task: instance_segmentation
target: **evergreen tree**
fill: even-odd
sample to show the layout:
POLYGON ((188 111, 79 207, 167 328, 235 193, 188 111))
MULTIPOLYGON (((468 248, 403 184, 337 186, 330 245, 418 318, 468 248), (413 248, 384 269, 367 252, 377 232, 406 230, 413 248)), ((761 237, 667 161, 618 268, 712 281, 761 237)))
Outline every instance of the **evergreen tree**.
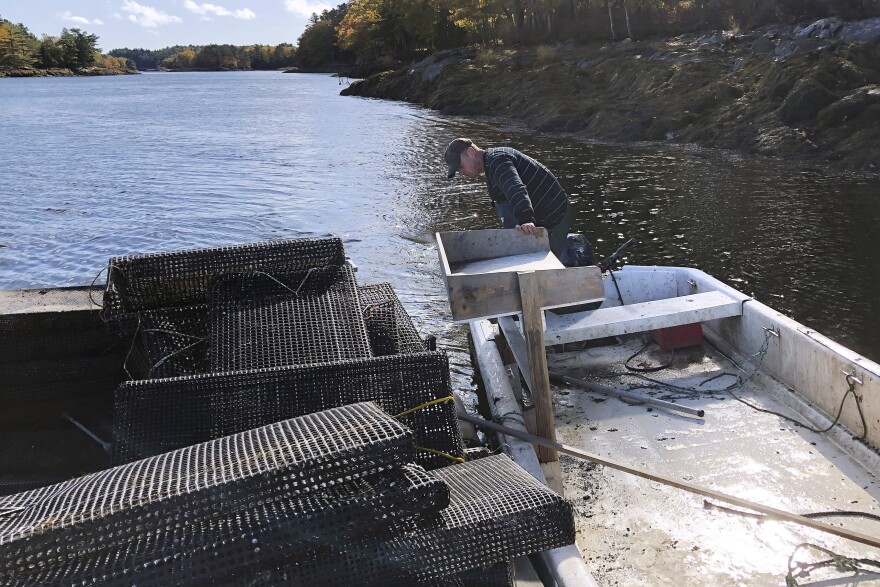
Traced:
POLYGON ((89 67, 95 63, 95 52, 98 50, 96 46, 98 38, 96 35, 87 33, 77 28, 69 29, 64 28, 59 39, 58 44, 64 66, 73 69, 79 69, 89 67))

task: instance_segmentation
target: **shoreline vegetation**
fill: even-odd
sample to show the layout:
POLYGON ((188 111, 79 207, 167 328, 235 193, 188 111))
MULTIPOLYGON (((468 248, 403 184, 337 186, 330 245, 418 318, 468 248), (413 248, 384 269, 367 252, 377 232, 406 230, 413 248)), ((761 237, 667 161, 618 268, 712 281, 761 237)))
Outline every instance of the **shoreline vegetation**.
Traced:
POLYGON ((823 19, 801 26, 769 26, 748 32, 718 31, 680 35, 673 38, 580 45, 571 42, 515 49, 471 48, 438 52, 405 67, 384 71, 351 83, 341 94, 404 101, 452 115, 481 115, 507 117, 540 132, 565 133, 586 139, 615 144, 645 142, 692 145, 795 160, 823 161, 848 169, 880 173, 880 18, 854 22, 823 19))
POLYGON ((62 30, 60 36, 43 35, 40 40, 22 23, 15 24, 0 17, 0 77, 12 77, 85 76, 135 74, 139 71, 227 71, 250 70, 282 70, 293 67, 296 47, 291 44, 238 46, 213 44, 202 46, 174 46, 156 50, 117 48, 104 55, 97 46, 98 36, 76 28, 62 30))

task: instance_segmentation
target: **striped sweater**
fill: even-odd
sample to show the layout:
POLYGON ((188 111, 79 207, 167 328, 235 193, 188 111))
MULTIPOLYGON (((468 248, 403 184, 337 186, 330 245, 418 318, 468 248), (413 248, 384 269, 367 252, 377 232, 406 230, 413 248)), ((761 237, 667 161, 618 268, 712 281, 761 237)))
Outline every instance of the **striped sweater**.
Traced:
POLYGON ((569 205, 566 194, 553 174, 539 162, 515 149, 507 147, 488 148, 484 155, 484 167, 490 196, 493 202, 507 201, 520 224, 532 222, 538 226, 551 228, 560 222, 569 205))

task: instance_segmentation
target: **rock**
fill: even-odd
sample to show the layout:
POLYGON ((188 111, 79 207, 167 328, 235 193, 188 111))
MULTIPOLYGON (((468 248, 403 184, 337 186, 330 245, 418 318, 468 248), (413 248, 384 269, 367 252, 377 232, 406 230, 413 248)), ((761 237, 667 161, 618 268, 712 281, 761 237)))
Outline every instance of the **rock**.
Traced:
POLYGON ((776 47, 776 45, 772 42, 770 38, 766 36, 762 36, 753 42, 751 49, 753 53, 758 53, 767 54, 773 52, 776 47))
POLYGON ((421 76, 423 81, 430 81, 436 78, 442 71, 446 63, 435 63, 430 65, 423 70, 421 76))
POLYGON ((811 38, 802 38, 794 40, 780 42, 772 52, 772 56, 783 59, 795 54, 822 50, 826 49, 831 45, 827 41, 811 38))
POLYGON ((864 87, 824 108, 818 113, 817 120, 820 128, 834 128, 850 120, 857 118, 866 110, 873 105, 880 104, 880 86, 874 85, 864 87))
POLYGON ((723 32, 721 31, 717 31, 713 33, 700 38, 696 40, 695 44, 699 46, 718 44, 722 43, 724 39, 723 32))
POLYGON ((738 58, 734 63, 731 70, 732 73, 736 73, 741 69, 745 62, 745 58, 738 58))
POLYGON ((779 117, 784 123, 789 124, 813 119, 821 110, 835 101, 835 96, 824 87, 813 80, 809 79, 798 82, 782 103, 778 111, 779 117))
POLYGON ((794 39, 804 39, 808 38, 827 39, 832 37, 838 33, 844 25, 838 18, 831 17, 818 20, 803 28, 795 27, 792 35, 794 39))
POLYGON ((591 64, 591 62, 588 58, 584 58, 577 62, 576 66, 579 68, 584 69, 588 68, 591 64))
POLYGON ((839 37, 844 40, 852 42, 867 41, 880 37, 880 17, 864 20, 845 23, 839 33, 839 37))

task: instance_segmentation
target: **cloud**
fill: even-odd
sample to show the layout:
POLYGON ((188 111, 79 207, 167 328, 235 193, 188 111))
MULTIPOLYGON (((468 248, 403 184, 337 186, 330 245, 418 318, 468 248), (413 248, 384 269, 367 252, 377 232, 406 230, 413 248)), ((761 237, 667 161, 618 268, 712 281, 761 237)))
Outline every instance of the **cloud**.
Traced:
POLYGON ((188 10, 196 14, 204 16, 212 15, 219 16, 231 16, 238 19, 247 20, 255 19, 256 14, 248 8, 231 11, 222 6, 207 3, 199 4, 192 0, 185 0, 184 5, 188 10))
POLYGON ((319 14, 326 10, 332 9, 334 7, 312 0, 285 0, 284 5, 286 10, 293 13, 306 17, 310 17, 314 13, 319 14))
POLYGON ((183 21, 179 17, 165 13, 150 6, 141 5, 133 0, 123 0, 122 10, 129 13, 128 18, 130 21, 146 28, 154 28, 161 25, 165 25, 183 21))
POLYGON ((63 20, 71 22, 82 25, 86 25, 90 24, 101 25, 104 23, 98 19, 90 20, 87 18, 80 16, 73 15, 70 11, 65 11, 56 15, 63 20))

